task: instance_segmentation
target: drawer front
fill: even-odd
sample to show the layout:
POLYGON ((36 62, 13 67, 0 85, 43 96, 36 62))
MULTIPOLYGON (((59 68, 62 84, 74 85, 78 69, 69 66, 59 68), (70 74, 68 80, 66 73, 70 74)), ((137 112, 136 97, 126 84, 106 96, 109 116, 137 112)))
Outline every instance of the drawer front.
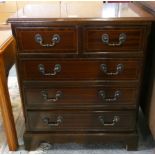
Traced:
POLYGON ((98 87, 77 87, 71 88, 73 87, 69 87, 43 88, 32 88, 34 87, 29 88, 25 88, 24 92, 25 96, 25 102, 27 105, 27 107, 40 108, 61 108, 66 106, 73 107, 82 107, 90 105, 93 106, 107 106, 111 107, 124 104, 125 105, 131 105, 136 104, 138 92, 139 91, 135 88, 124 88, 119 86, 113 87, 102 86, 98 87))
POLYGON ((77 32, 75 28, 71 28, 63 27, 60 28, 56 27, 49 28, 51 27, 47 28, 17 28, 16 30, 17 40, 18 44, 19 52, 31 52, 36 53, 40 52, 59 53, 76 53, 77 51, 77 32))
POLYGON ((29 111, 28 114, 28 127, 30 131, 109 131, 107 132, 114 131, 128 131, 133 130, 135 129, 136 119, 136 112, 132 111, 95 111, 91 112, 85 111, 75 111, 71 110, 73 111, 36 111, 29 111))
POLYGON ((106 59, 102 60, 94 60, 96 61, 88 60, 34 60, 28 61, 25 60, 21 61, 20 65, 22 69, 20 71, 23 80, 48 80, 52 81, 57 80, 88 80, 86 81, 93 80, 135 80, 139 79, 142 66, 142 61, 140 60, 120 59, 106 59))
POLYGON ((84 51, 89 52, 126 52, 124 51, 136 52, 143 49, 144 39, 144 29, 142 28, 87 28, 86 30, 85 28, 84 39, 84 51))

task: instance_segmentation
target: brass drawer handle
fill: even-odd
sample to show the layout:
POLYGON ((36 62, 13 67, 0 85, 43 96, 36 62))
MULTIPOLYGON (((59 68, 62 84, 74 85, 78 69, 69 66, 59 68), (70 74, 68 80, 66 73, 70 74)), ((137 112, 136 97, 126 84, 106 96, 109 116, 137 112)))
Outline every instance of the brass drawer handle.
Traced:
POLYGON ((55 34, 53 35, 51 41, 52 39, 52 43, 48 44, 42 43, 44 42, 42 36, 40 34, 36 34, 35 37, 36 44, 37 42, 39 44, 43 47, 52 47, 56 45, 56 43, 59 43, 60 41, 60 36, 57 34, 55 34))
POLYGON ((104 116, 99 116, 99 120, 103 126, 108 126, 106 127, 111 126, 115 126, 117 122, 118 123, 120 121, 120 117, 118 116, 114 116, 114 117, 111 123, 106 123, 104 119, 104 116))
POLYGON ((38 67, 39 70, 42 75, 49 76, 53 76, 57 74, 57 73, 61 71, 61 65, 59 64, 55 64, 53 71, 54 72, 49 73, 45 73, 45 68, 43 64, 39 64, 38 67))
POLYGON ((109 102, 113 102, 118 100, 121 94, 121 92, 119 91, 115 91, 114 96, 113 98, 106 98, 106 94, 104 90, 100 90, 99 93, 99 95, 104 101, 109 102))
POLYGON ((110 46, 120 46, 126 41, 126 37, 127 38, 125 33, 121 33, 119 36, 119 42, 117 43, 109 43, 109 39, 110 41, 109 36, 108 34, 103 34, 102 37, 102 42, 107 45, 110 46))
POLYGON ((102 71, 107 75, 116 75, 120 74, 123 70, 124 69, 124 65, 122 64, 118 64, 116 67, 116 72, 108 72, 108 68, 106 64, 102 64, 100 65, 101 71, 102 71))
POLYGON ((62 122, 63 118, 62 116, 58 116, 56 120, 56 122, 50 122, 50 118, 46 117, 43 118, 43 122, 50 127, 55 127, 59 126, 62 122))
POLYGON ((49 102, 54 102, 58 101, 58 98, 59 100, 62 96, 62 92, 61 91, 57 91, 54 98, 49 98, 48 96, 48 92, 44 90, 45 91, 41 91, 41 95, 43 96, 44 100, 48 101, 49 102))

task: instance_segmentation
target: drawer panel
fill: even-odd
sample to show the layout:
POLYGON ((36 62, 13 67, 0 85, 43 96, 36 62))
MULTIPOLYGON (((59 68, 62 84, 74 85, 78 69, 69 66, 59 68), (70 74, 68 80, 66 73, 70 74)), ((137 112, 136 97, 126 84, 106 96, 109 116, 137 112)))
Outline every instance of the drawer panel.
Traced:
POLYGON ((30 131, 108 131, 106 132, 115 131, 130 131, 135 129, 136 117, 136 112, 132 111, 91 111, 93 112, 85 111, 75 111, 71 110, 73 111, 29 111, 28 114, 28 126, 30 131))
POLYGON ((76 53, 77 51, 77 32, 75 28, 61 27, 62 28, 57 27, 45 28, 41 28, 35 27, 37 28, 17 28, 16 31, 17 38, 18 44, 19 52, 31 52, 36 53, 40 52, 59 53, 76 53))
POLYGON ((89 28, 85 29, 84 38, 84 51, 89 52, 126 52, 124 51, 132 52, 136 52, 140 50, 143 50, 144 38, 145 38, 144 35, 145 29, 141 28, 105 28, 100 27, 96 28, 89 28))
POLYGON ((72 60, 68 59, 70 60, 34 60, 28 61, 25 60, 21 61, 20 65, 22 69, 20 71, 21 77, 22 75, 23 80, 48 80, 52 81, 57 80, 88 80, 86 81, 93 80, 135 80, 139 79, 141 71, 142 66, 142 62, 141 60, 121 59, 114 59, 92 60, 72 60))
POLYGON ((29 88, 25 88, 24 93, 25 98, 25 102, 27 105, 27 107, 38 108, 57 108, 70 107, 82 107, 90 105, 91 106, 107 106, 111 107, 124 104, 125 105, 136 105, 138 90, 135 88, 125 88, 118 86, 111 86, 113 87, 107 86, 101 86, 99 87, 73 87, 75 88, 69 87, 64 87, 44 88, 39 88, 33 87, 29 88))

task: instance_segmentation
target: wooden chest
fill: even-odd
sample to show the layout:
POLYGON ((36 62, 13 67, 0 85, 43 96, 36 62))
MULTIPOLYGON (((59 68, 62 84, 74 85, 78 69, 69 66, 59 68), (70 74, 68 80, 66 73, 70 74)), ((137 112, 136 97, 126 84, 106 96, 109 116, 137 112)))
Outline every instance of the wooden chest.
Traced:
MULTIPOLYGON (((152 17, 148 14, 133 4, 123 4, 119 3, 115 4, 104 4, 101 2, 92 2, 92 5, 84 3, 69 3, 64 2, 60 6, 62 10, 66 7, 68 8, 68 15, 62 11, 60 17, 52 18, 46 14, 36 16, 27 12, 25 7, 25 13, 26 17, 15 17, 10 19, 12 26, 13 33, 17 43, 17 62, 18 76, 25 118, 26 130, 24 136, 24 140, 26 149, 33 149, 41 142, 59 143, 76 142, 88 143, 93 142, 121 142, 125 144, 128 150, 136 149, 138 140, 136 129, 140 94, 143 75, 143 71, 146 53, 145 53, 152 17), (115 11, 116 15, 104 17, 108 7, 115 11), (94 11, 92 10, 91 16, 80 7, 90 10, 95 7, 94 11), (77 17, 71 17, 73 12, 77 13, 77 17)), ((51 5, 51 9, 55 7, 51 5)))

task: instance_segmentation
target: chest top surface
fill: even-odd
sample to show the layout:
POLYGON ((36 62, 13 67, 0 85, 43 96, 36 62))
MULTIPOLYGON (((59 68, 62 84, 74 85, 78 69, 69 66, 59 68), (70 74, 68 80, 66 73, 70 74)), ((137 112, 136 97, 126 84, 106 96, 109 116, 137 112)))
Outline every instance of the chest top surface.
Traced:
POLYGON ((24 8, 21 9, 11 17, 8 21, 12 23, 15 22, 26 22, 45 21, 138 21, 149 21, 154 20, 154 17, 146 11, 142 9, 136 5, 132 3, 113 3, 93 2, 68 2, 64 1, 66 2, 49 2, 31 3, 27 3, 24 8))

